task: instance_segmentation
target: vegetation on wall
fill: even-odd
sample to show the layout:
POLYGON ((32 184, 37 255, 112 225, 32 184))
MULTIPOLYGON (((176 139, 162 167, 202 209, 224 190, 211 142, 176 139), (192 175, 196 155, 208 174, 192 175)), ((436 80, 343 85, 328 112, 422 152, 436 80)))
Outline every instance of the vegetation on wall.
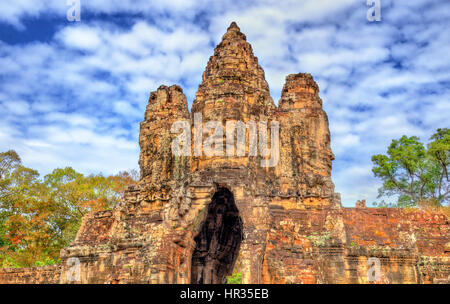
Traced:
POLYGON ((236 272, 231 275, 226 277, 227 283, 228 284, 242 284, 242 273, 240 272, 236 272))

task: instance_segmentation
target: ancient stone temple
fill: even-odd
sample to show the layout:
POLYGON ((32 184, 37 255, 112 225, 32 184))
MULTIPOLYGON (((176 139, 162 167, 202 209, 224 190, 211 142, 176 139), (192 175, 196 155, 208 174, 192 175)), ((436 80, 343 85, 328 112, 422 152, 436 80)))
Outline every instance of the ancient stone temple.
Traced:
POLYGON ((287 76, 278 106, 272 100, 264 73, 248 42, 236 24, 232 23, 209 60, 190 112, 183 90, 178 85, 162 86, 151 93, 139 136, 141 180, 127 190, 121 203, 112 210, 89 214, 84 219, 74 242, 61 252, 61 265, 41 268, 0 270, 0 282, 55 283, 223 283, 231 273, 242 273, 242 283, 430 283, 447 282, 450 271, 450 256, 449 219, 443 214, 412 210, 366 208, 362 202, 354 208, 343 208, 331 178, 333 154, 330 148, 330 135, 327 116, 323 109, 318 87, 311 75, 299 73, 287 76), (238 153, 232 143, 238 140, 236 133, 217 135, 210 126, 218 123, 224 125, 232 121, 244 125, 244 138, 247 144, 257 135, 267 133, 269 151, 280 150, 278 155, 260 153, 248 144, 238 153), (189 141, 184 142, 193 156, 173 154, 173 144, 180 134, 173 129, 174 123, 182 121, 189 127, 189 141), (223 144, 223 153, 205 154, 201 148, 209 134, 215 143, 223 144), (269 158, 276 158, 271 166, 269 158))

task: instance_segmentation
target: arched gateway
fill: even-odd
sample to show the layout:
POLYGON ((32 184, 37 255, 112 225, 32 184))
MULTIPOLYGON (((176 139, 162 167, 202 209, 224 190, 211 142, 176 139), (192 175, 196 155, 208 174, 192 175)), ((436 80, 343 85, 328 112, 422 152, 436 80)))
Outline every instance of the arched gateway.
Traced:
POLYGON ((198 284, 217 284, 224 283, 227 275, 230 275, 232 271, 239 252, 241 241, 243 237, 242 230, 242 222, 237 207, 236 207, 233 194, 227 188, 219 188, 213 196, 211 202, 208 207, 208 212, 198 235, 194 238, 196 245, 192 256, 191 277, 191 283, 198 284))

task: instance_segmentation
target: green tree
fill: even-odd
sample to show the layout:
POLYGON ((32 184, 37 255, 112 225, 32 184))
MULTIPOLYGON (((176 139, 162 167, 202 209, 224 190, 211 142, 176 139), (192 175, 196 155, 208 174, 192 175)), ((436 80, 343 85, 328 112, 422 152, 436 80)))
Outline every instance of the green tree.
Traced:
POLYGON ((100 174, 86 176, 69 167, 54 170, 49 174, 40 179, 37 171, 24 167, 17 153, 13 151, 0 153, 0 267, 18 267, 38 265, 49 265, 55 263, 59 257, 59 251, 72 242, 80 226, 82 217, 90 212, 113 208, 120 200, 125 189, 130 184, 135 183, 136 172, 121 172, 116 175, 106 177, 100 174))
POLYGON ((5 266, 16 266, 25 263, 27 259, 19 254, 27 247, 27 256, 32 258, 37 258, 39 254, 36 248, 41 246, 47 241, 46 232, 42 224, 42 214, 46 211, 40 210, 38 202, 41 186, 38 179, 39 175, 37 171, 31 169, 23 166, 20 158, 15 151, 10 150, 6 152, 0 153, 0 257, 0 265, 5 266), (37 234, 42 235, 37 238, 37 234))
POLYGON ((397 203, 393 206, 404 207, 422 205, 442 206, 449 204, 450 186, 448 172, 450 161, 450 129, 438 129, 436 133, 431 136, 431 141, 426 147, 420 142, 419 138, 414 136, 410 137, 404 136, 397 140, 393 140, 388 149, 386 155, 379 154, 372 157, 374 175, 382 180, 383 184, 379 191, 379 197, 388 196, 397 196, 397 203))
POLYGON ((86 176, 77 172, 72 167, 67 167, 63 169, 55 169, 52 173, 45 176, 43 183, 45 187, 43 195, 44 200, 50 203, 47 207, 51 209, 51 217, 48 222, 57 236, 56 240, 58 249, 67 246, 74 238, 80 226, 82 217, 88 213, 93 211, 108 210, 115 206, 121 198, 126 186, 135 182, 126 172, 122 172, 117 175, 106 177, 102 175, 92 175, 86 176))

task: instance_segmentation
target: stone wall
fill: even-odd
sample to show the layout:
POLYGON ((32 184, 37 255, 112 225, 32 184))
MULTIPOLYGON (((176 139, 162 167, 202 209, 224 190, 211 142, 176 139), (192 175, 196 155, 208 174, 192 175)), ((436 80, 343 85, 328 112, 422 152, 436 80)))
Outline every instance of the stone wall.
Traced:
POLYGON ((26 268, 6 268, 0 269, 0 284, 55 284, 59 283, 61 270, 61 265, 55 265, 53 266, 38 267, 26 268))
POLYGON ((368 269, 372 266, 367 264, 369 258, 377 258, 380 262, 380 279, 377 283, 439 283, 448 282, 450 271, 450 257, 449 222, 446 215, 415 210, 364 208, 345 208, 339 210, 306 211, 293 209, 287 210, 278 207, 272 210, 272 228, 268 238, 264 264, 263 281, 273 283, 369 283, 368 269))
MULTIPOLYGON (((236 271, 242 272, 244 283, 254 282, 283 284, 288 283, 302 284, 317 283, 370 283, 367 273, 371 265, 366 264, 369 258, 378 258, 381 263, 381 279, 377 283, 449 283, 450 263, 449 223, 446 215, 411 209, 346 208, 330 210, 285 209, 278 201, 263 214, 267 221, 255 225, 243 223, 259 233, 253 234, 246 230, 235 265, 236 271)), ((116 242, 109 229, 111 218, 107 212, 99 212, 84 218, 81 235, 70 247, 62 252, 63 261, 67 262, 68 257, 80 258, 81 272, 81 281, 67 282, 67 272, 71 267, 54 266, 11 269, 1 269, 0 274, 0 283, 190 283, 189 257, 193 255, 195 234, 182 227, 171 227, 168 236, 161 223, 147 216, 139 217, 128 223, 132 227, 153 235, 155 240, 149 243, 137 241, 136 236, 116 242), (165 245, 157 241, 158 237, 165 241, 165 245)), ((198 216, 195 225, 200 226, 201 220, 198 216)))
POLYGON ((442 282, 448 280, 450 275, 450 231, 449 220, 446 215, 438 213, 432 213, 416 210, 383 208, 379 209, 371 208, 345 208, 344 218, 347 242, 347 256, 353 272, 351 282, 364 282, 364 278, 359 273, 366 267, 362 267, 368 257, 379 257, 386 282, 395 283, 425 283, 442 282))

